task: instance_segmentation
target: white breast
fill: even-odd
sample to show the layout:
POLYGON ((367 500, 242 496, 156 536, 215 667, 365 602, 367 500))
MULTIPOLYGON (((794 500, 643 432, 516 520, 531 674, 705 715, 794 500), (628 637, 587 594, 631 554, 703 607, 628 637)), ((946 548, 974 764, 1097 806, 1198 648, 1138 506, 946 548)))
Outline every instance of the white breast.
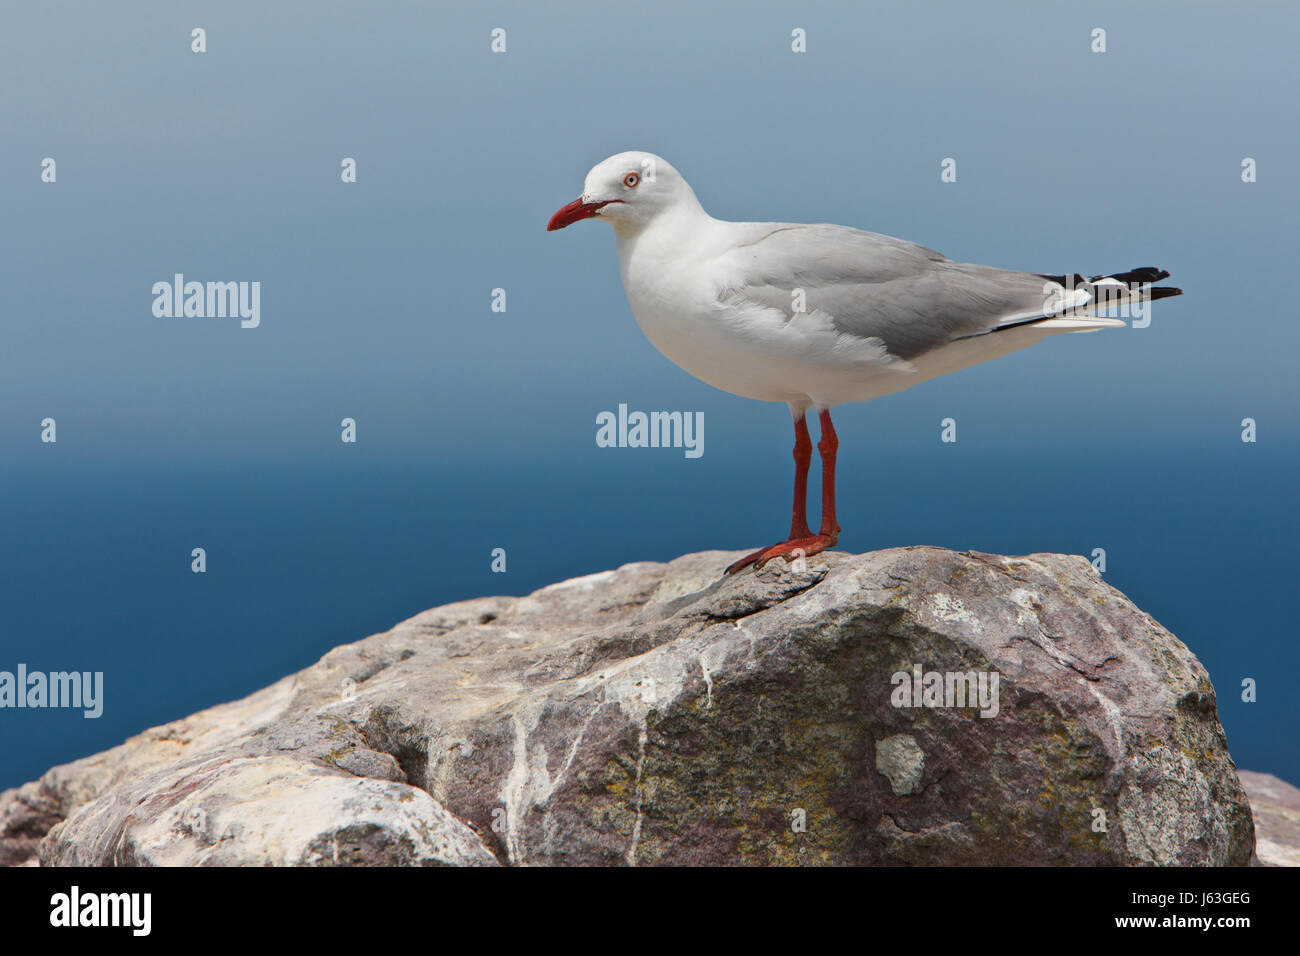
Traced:
POLYGON ((811 405, 863 399, 907 387, 911 367, 890 357, 879 342, 836 333, 826 315, 816 312, 793 316, 728 294, 718 271, 713 247, 731 248, 735 240, 725 235, 695 235, 690 249, 666 248, 651 230, 630 241, 619 238, 620 268, 629 304, 641 330, 662 354, 692 375, 719 389, 753 399, 811 405))

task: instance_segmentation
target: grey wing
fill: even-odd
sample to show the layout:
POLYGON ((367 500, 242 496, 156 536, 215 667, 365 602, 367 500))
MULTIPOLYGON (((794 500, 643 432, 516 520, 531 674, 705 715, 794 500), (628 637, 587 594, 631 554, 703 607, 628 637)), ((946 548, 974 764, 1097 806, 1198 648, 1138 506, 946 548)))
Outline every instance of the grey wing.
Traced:
POLYGON ((955 340, 1067 314, 1055 327, 1095 328, 1123 324, 1112 319, 1080 317, 1094 298, 1086 287, 1069 289, 1052 277, 951 261, 932 249, 887 236, 831 225, 777 226, 733 251, 735 282, 723 293, 794 315, 798 312, 825 312, 837 331, 857 337, 878 339, 892 356, 908 360, 955 340))

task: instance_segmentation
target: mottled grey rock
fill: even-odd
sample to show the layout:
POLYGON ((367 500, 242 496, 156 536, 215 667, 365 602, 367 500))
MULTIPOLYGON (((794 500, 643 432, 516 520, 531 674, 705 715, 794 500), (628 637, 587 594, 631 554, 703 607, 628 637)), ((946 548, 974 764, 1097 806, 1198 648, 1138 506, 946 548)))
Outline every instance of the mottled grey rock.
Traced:
POLYGON ((720 573, 738 555, 709 551, 662 564, 641 563, 556 584, 523 598, 486 598, 434 608, 367 640, 334 649, 315 665, 252 696, 146 732, 120 747, 47 772, 40 782, 0 796, 0 851, 10 863, 29 858, 37 840, 43 865, 140 863, 881 864, 1247 864, 1255 846, 1250 808, 1226 748, 1210 680, 1192 652, 1075 556, 1037 555, 1014 558, 920 547, 812 557, 803 571, 780 562, 730 578, 720 573))
POLYGON ((1263 865, 1292 867, 1300 866, 1300 790, 1271 774, 1240 770, 1239 775, 1250 801, 1256 829, 1258 861, 1263 865))
POLYGON ((75 811, 68 820, 53 828, 40 850, 43 865, 319 865, 497 865, 497 861, 469 828, 449 814, 422 790, 386 779, 348 776, 284 755, 248 757, 218 753, 203 761, 124 783, 75 811))
POLYGON ((0 866, 24 865, 36 861, 40 841, 61 818, 59 800, 40 783, 33 782, 0 793, 0 866))

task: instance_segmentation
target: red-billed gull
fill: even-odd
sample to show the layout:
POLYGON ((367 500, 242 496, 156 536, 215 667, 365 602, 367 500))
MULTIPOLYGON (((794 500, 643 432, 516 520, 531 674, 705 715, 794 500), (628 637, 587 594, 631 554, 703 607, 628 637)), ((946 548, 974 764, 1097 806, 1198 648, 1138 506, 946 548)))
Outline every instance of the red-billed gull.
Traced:
POLYGON ((1181 293, 1177 288, 1151 286, 1170 273, 1148 267, 1102 276, 1036 274, 950 261, 940 253, 911 242, 838 225, 719 221, 708 215, 678 171, 658 155, 633 150, 604 159, 587 174, 582 196, 554 213, 547 230, 558 230, 585 218, 603 219, 615 229, 622 281, 633 313, 644 334, 666 357, 707 384, 752 399, 786 402, 794 419, 796 476, 790 538, 747 556, 727 569, 732 573, 778 556, 810 555, 835 546, 840 528, 836 521, 834 486, 837 441, 829 410, 839 403, 872 399, 1019 350, 1055 334, 1092 331, 1126 324, 1105 312, 1139 310, 1143 302, 1181 293), (805 413, 815 408, 821 422, 822 523, 815 535, 806 522, 806 484, 812 449, 805 413))

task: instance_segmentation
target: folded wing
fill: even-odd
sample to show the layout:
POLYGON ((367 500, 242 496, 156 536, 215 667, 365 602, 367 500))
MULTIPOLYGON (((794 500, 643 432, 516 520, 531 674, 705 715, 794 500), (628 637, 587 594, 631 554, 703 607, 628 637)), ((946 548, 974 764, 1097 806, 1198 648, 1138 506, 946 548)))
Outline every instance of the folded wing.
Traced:
POLYGON ((725 272, 729 279, 718 296, 784 311, 792 319, 800 312, 825 312, 838 332, 858 338, 879 340, 890 355, 907 361, 957 340, 1030 324, 1063 331, 1089 331, 1125 323, 1105 315, 1124 304, 1179 294, 1180 290, 1149 285, 1169 274, 1150 267, 1108 276, 1053 276, 950 261, 934 250, 895 238, 834 225, 755 224, 754 234, 728 253, 725 272))

